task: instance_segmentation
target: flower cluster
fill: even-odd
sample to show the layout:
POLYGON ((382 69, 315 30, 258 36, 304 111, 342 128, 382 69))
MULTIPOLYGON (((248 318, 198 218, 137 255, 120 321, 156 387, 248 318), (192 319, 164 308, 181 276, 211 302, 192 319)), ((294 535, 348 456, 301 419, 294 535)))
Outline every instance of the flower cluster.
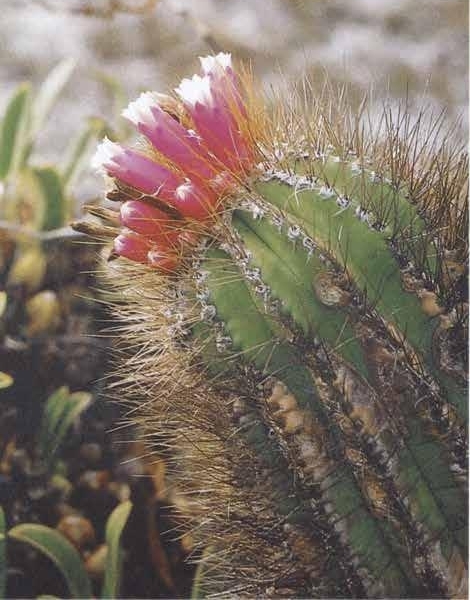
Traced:
POLYGON ((188 223, 207 221, 221 210, 221 199, 254 164, 254 147, 247 129, 248 118, 242 83, 233 69, 230 54, 221 54, 201 58, 202 74, 182 81, 175 91, 180 100, 152 92, 145 92, 122 113, 149 142, 150 151, 126 147, 106 139, 100 145, 93 160, 94 167, 102 169, 110 176, 142 193, 141 199, 125 201, 120 208, 120 223, 123 229, 114 241, 114 253, 132 260, 170 271, 177 267, 181 246, 194 238, 188 223))

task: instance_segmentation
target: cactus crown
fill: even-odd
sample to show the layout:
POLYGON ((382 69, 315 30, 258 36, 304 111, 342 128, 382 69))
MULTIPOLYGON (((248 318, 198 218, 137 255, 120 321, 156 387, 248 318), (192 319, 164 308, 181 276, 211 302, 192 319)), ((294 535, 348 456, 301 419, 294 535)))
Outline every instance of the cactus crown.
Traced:
POLYGON ((324 597, 460 597, 465 586, 467 568, 466 415, 465 295, 467 156, 443 131, 443 118, 412 117, 406 109, 395 114, 386 106, 372 125, 365 100, 356 113, 348 107, 346 94, 326 85, 317 97, 305 82, 288 103, 277 101, 268 113, 246 77, 239 77, 226 54, 202 59, 203 76, 183 81, 177 91, 181 101, 148 93, 125 112, 148 140, 135 150, 107 143, 99 159, 117 185, 107 197, 121 202, 119 213, 95 207, 90 210, 112 225, 77 225, 96 234, 115 238, 113 254, 128 258, 109 263, 110 280, 122 293, 115 309, 124 322, 120 337, 127 356, 121 381, 126 397, 135 401, 150 443, 167 453, 174 472, 175 489, 185 491, 185 526, 191 527, 203 553, 203 589, 209 594, 324 597))

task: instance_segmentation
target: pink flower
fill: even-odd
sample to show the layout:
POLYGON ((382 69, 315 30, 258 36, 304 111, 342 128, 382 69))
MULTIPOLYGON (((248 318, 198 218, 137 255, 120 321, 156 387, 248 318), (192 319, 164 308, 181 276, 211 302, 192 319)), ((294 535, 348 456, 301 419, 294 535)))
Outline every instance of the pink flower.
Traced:
POLYGON ((239 78, 233 70, 231 60, 231 55, 226 53, 220 53, 216 56, 200 57, 200 60, 203 73, 211 79, 211 86, 213 90, 218 90, 219 96, 222 96, 223 100, 228 108, 233 111, 235 109, 239 112, 239 116, 246 118, 247 113, 241 90, 241 83, 239 78))
POLYGON ((147 137, 154 147, 157 150, 182 170, 187 177, 193 176, 206 179, 214 177, 218 170, 213 166, 207 156, 208 150, 202 146, 200 139, 192 132, 186 129, 172 117, 160 108, 158 94, 150 92, 146 92, 128 106, 123 112, 123 116, 133 123, 143 135, 147 137))
POLYGON ((114 252, 129 259, 168 271, 175 269, 186 246, 196 243, 198 236, 191 228, 190 221, 209 222, 221 209, 223 199, 253 167, 255 160, 255 151, 251 137, 247 136, 249 118, 242 83, 232 67, 230 54, 221 54, 201 58, 202 75, 195 75, 190 79, 184 79, 175 91, 182 103, 170 99, 171 111, 167 113, 168 98, 153 92, 145 92, 122 113, 151 144, 153 151, 147 154, 104 139, 95 156, 94 165, 104 170, 111 176, 167 205, 179 213, 179 219, 170 218, 168 212, 141 200, 128 200, 120 207, 121 224, 127 229, 115 239, 114 252))
POLYGON ((246 116, 246 112, 235 76, 231 67, 230 55, 220 54, 215 57, 207 57, 201 61, 204 72, 204 76, 195 75, 190 79, 184 79, 175 90, 183 102, 195 125, 198 132, 205 141, 208 147, 224 166, 234 173, 244 172, 245 167, 252 159, 250 149, 240 129, 240 117, 246 116))
POLYGON ((121 224, 132 231, 166 247, 174 245, 178 239, 179 233, 176 221, 170 219, 169 215, 145 202, 137 200, 130 200, 123 203, 120 209, 120 216, 121 224))
POLYGON ((158 250, 158 248, 154 248, 147 254, 147 263, 148 265, 158 269, 163 272, 171 273, 175 270, 178 264, 178 259, 176 255, 169 255, 158 250))
POLYGON ((92 160, 92 166, 97 169, 104 170, 113 177, 147 194, 155 194, 163 200, 168 200, 172 198, 178 186, 183 183, 183 179, 177 176, 167 168, 146 156, 131 149, 126 148, 105 138, 98 148, 92 160))
POLYGON ((136 262, 146 264, 148 261, 148 253, 152 247, 152 243, 147 239, 137 234, 130 232, 124 232, 117 236, 114 241, 114 249, 115 253, 136 262))
POLYGON ((201 189, 197 184, 188 180, 177 188, 174 198, 171 202, 172 206, 178 210, 183 215, 192 219, 201 221, 208 217, 214 213, 215 197, 210 191, 201 189))

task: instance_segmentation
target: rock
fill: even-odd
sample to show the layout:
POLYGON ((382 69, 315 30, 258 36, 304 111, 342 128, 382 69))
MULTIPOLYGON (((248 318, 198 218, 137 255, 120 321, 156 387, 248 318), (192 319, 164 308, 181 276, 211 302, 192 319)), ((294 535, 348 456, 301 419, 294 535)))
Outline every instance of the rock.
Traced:
POLYGON ((56 528, 60 532, 79 550, 92 546, 95 542, 95 533, 92 523, 87 519, 78 515, 66 515, 60 520, 56 528))
POLYGON ((21 448, 15 448, 11 454, 9 462, 10 464, 10 469, 13 476, 21 478, 30 472, 31 468, 31 460, 26 450, 21 448))
POLYGON ((43 252, 39 246, 34 245, 18 254, 11 267, 8 275, 7 286, 22 285, 31 293, 39 289, 44 277, 46 269, 46 258, 43 252))
POLYGON ((101 490, 106 488, 110 480, 110 476, 109 472, 105 470, 101 470, 95 471, 89 470, 82 474, 78 482, 78 486, 89 488, 96 491, 101 490))
POLYGON ((48 290, 43 290, 29 299, 26 304, 26 312, 28 319, 27 332, 29 336, 34 336, 46 333, 53 333, 60 327, 61 321, 61 309, 59 301, 56 294, 52 291, 48 290))
POLYGON ((77 510, 65 502, 59 502, 56 506, 57 513, 62 517, 71 516, 71 515, 76 516, 80 516, 77 510))
POLYGON ((89 442, 91 443, 85 443, 80 446, 80 456, 85 462, 89 466, 95 466, 100 463, 103 454, 101 447, 98 443, 89 442))
POLYGON ((129 485, 125 483, 117 482, 111 482, 108 487, 108 490, 120 501, 118 502, 123 502, 129 500, 131 495, 131 490, 129 485))

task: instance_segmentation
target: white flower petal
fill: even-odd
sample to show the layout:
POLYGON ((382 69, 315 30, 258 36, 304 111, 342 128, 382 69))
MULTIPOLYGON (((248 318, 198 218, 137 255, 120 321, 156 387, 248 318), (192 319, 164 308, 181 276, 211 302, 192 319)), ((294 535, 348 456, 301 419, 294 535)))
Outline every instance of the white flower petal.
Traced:
POLYGON ((175 191, 175 195, 177 199, 184 201, 188 199, 194 192, 194 186, 191 181, 186 181, 186 182, 178 186, 175 191))
POLYGON ((123 111, 121 115, 137 126, 139 123, 146 124, 151 124, 155 121, 151 108, 158 107, 159 103, 158 94, 154 92, 145 92, 140 95, 138 99, 130 103, 127 108, 123 111))
POLYGON ((214 56, 199 57, 203 73, 207 75, 215 71, 220 68, 225 69, 232 67, 231 57, 231 53, 220 53, 214 56))
POLYGON ((99 144, 95 153, 91 160, 91 164, 92 168, 98 171, 102 171, 105 170, 105 166, 113 162, 115 157, 123 152, 123 148, 120 144, 113 142, 106 137, 105 137, 101 143, 99 144))
POLYGON ((199 102, 207 105, 211 105, 213 101, 210 86, 210 78, 207 76, 194 75, 191 79, 183 79, 180 84, 175 90, 175 91, 182 101, 192 106, 199 102))

